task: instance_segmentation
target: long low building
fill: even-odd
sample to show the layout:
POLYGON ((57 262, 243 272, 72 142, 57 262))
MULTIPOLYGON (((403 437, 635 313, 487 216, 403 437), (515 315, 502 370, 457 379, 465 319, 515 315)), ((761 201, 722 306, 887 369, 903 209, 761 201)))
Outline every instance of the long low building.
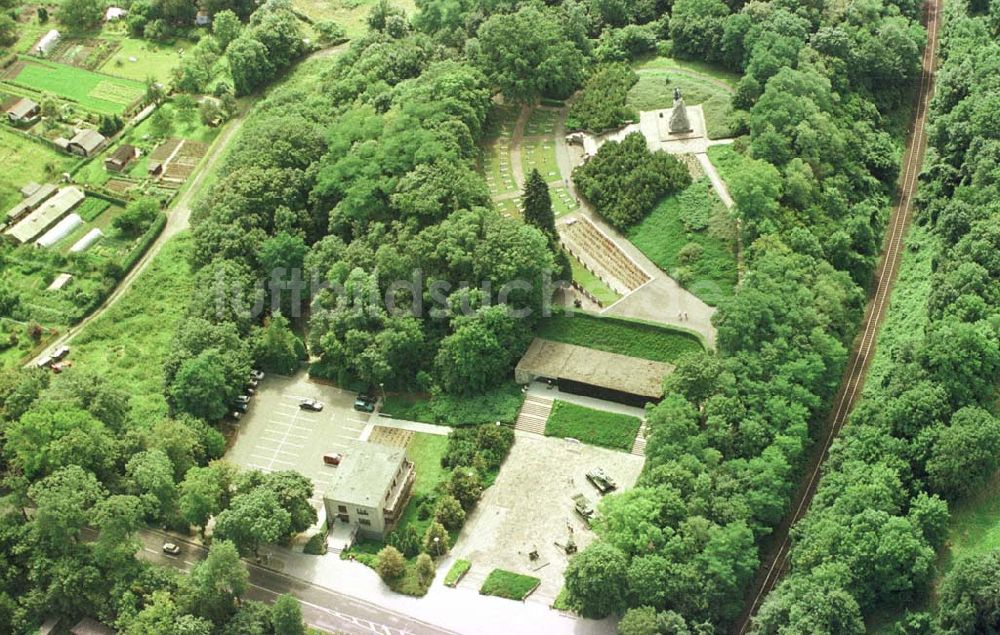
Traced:
POLYGON ((526 384, 537 379, 554 381, 563 392, 585 395, 640 407, 648 402, 658 402, 663 396, 662 382, 664 377, 674 370, 674 365, 602 351, 581 346, 535 338, 515 369, 515 380, 519 383, 526 384))
POLYGON ((85 199, 85 194, 79 189, 72 186, 63 188, 15 225, 7 230, 7 234, 20 244, 26 243, 35 239, 52 227, 85 199))
POLYGON ((44 184, 39 186, 35 184, 37 186, 26 189, 22 188, 22 193, 30 192, 22 201, 8 211, 6 220, 10 223, 15 223, 32 211, 36 209, 53 195, 57 191, 57 187, 52 184, 44 184))

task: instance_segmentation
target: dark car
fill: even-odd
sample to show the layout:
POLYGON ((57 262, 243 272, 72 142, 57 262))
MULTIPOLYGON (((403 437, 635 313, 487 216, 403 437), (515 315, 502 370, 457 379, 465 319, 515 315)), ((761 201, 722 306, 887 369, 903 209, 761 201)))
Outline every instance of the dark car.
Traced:
POLYGON ((323 460, 326 465, 339 466, 343 458, 343 454, 339 453, 327 453, 323 455, 323 460))
POLYGON ((375 408, 375 401, 368 394, 359 394, 356 398, 354 405, 354 410, 371 413, 375 408))
POLYGON ((238 412, 244 413, 248 412, 249 404, 247 403, 236 402, 231 405, 233 409, 238 412))
POLYGON ((300 409, 316 412, 319 412, 323 410, 324 404, 316 399, 303 399, 299 405, 300 409))

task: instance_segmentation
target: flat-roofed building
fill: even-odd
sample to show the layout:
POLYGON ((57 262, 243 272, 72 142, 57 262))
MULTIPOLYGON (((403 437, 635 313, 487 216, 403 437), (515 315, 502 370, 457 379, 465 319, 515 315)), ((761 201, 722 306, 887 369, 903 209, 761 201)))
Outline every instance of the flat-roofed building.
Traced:
POLYGON ((72 186, 59 189, 59 192, 47 200, 40 206, 5 232, 18 243, 23 244, 35 239, 53 226, 74 208, 84 200, 85 196, 81 190, 72 186))
POLYGON ((332 527, 336 521, 357 526, 359 534, 375 538, 382 538, 392 529, 407 503, 415 476, 413 464, 407 459, 405 449, 367 442, 359 442, 352 445, 345 453, 338 466, 329 468, 335 471, 334 477, 324 496, 328 527, 332 527))

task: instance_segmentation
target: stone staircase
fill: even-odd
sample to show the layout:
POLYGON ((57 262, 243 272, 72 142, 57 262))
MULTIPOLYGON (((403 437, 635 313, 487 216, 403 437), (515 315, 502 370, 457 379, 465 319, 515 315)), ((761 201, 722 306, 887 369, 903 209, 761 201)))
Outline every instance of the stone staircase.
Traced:
POLYGON ((538 434, 544 434, 546 424, 553 405, 553 399, 534 395, 528 395, 525 400, 520 411, 515 425, 515 429, 538 434))
POLYGON ((646 436, 646 431, 647 425, 644 420, 640 427, 631 449, 631 454, 639 456, 645 456, 646 436))

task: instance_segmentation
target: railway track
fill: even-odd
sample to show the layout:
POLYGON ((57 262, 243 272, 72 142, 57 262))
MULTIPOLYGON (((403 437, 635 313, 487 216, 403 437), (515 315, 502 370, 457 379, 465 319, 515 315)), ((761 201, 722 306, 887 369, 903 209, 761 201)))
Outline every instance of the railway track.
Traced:
POLYGON ((792 511, 777 528, 774 543, 779 547, 766 556, 752 592, 752 600, 744 610, 733 632, 742 635, 749 630, 753 618, 767 594, 776 586, 787 569, 791 543, 790 530, 805 514, 817 490, 823 463, 834 440, 842 429, 860 394, 875 348, 875 344, 889 301, 905 246, 904 238, 909 225, 914 197, 926 147, 926 119, 934 81, 941 0, 928 0, 924 8, 928 38, 924 52, 913 120, 899 181, 899 198, 893 210, 883 247, 875 288, 868 301, 861 331, 856 339, 831 413, 823 443, 809 467, 808 474, 793 504, 792 511))

